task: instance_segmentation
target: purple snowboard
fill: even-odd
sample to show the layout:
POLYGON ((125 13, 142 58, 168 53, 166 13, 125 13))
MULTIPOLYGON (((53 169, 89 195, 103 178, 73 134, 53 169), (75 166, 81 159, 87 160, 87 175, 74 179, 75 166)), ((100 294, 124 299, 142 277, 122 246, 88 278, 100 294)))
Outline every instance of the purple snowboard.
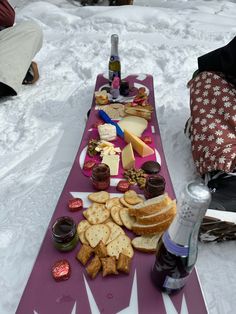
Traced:
MULTIPOLYGON (((99 274, 96 279, 92 280, 87 276, 85 268, 75 258, 80 245, 70 253, 62 253, 53 248, 51 237, 51 226, 56 219, 61 216, 70 215, 78 222, 83 219, 82 212, 69 213, 67 208, 68 200, 75 196, 81 197, 86 203, 87 195, 94 191, 89 177, 84 175, 81 169, 86 149, 92 126, 98 118, 94 98, 90 116, 87 123, 79 149, 70 173, 62 192, 51 220, 32 271, 17 310, 16 314, 68 314, 105 313, 110 314, 119 312, 133 314, 140 313, 147 314, 158 313, 162 314, 166 313, 171 314, 180 313, 203 314, 207 312, 195 268, 182 292, 170 297, 163 294, 154 287, 150 279, 150 272, 156 256, 135 251, 132 263, 130 274, 126 275, 109 276, 104 278, 99 274), (51 275, 51 268, 55 261, 66 258, 70 263, 72 268, 71 278, 63 282, 55 282, 51 275)), ((161 160, 162 174, 166 180, 166 190, 171 198, 175 197, 164 155, 156 114, 155 110, 151 122, 155 130, 152 135, 155 147, 159 153, 155 156, 161 160)), ((131 86, 139 87, 144 86, 149 90, 149 102, 155 107, 152 75, 133 75, 126 78, 131 86)), ((95 90, 99 90, 100 87, 107 84, 107 80, 101 74, 97 78, 95 90)), ((109 193, 116 193, 115 184, 109 188, 109 193)))

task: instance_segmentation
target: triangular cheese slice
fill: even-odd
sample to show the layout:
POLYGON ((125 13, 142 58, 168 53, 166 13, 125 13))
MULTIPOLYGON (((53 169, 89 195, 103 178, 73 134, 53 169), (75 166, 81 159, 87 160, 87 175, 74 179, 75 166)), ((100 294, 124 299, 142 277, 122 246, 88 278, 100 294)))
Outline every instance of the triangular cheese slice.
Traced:
POLYGON ((122 155, 121 153, 122 159, 122 163, 123 169, 127 170, 128 169, 135 168, 135 159, 133 151, 132 144, 130 143, 126 145, 122 151, 122 155))
POLYGON ((139 138, 130 132, 125 129, 124 132, 124 139, 126 143, 131 143, 132 146, 135 151, 142 157, 146 157, 151 155, 154 154, 154 150, 146 144, 139 138))

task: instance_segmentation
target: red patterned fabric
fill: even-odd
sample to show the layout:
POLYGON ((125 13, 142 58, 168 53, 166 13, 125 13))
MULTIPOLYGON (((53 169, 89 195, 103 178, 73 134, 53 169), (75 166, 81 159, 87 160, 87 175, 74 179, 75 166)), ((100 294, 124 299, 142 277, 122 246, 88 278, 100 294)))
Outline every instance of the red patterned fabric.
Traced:
POLYGON ((15 12, 14 10, 10 4, 7 0, 0 0, 0 31, 1 29, 2 28, 9 27, 13 26, 15 18, 15 12))
POLYGON ((226 172, 231 172, 235 169, 236 163, 236 88, 216 73, 212 72, 203 72, 189 82, 190 92, 190 104, 191 112, 190 137, 192 144, 192 154, 198 172, 202 175, 208 172, 219 170, 226 172))

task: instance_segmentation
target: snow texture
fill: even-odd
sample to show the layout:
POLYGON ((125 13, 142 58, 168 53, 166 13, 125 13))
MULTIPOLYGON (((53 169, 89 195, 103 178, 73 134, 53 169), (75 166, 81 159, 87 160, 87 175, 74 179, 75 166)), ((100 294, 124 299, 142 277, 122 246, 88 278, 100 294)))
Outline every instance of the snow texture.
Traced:
MULTIPOLYGON (((215 1, 185 0, 174 1, 144 0, 134 0, 134 6, 110 7, 101 5, 82 7, 75 0, 49 0, 45 2, 32 0, 9 0, 12 4, 16 5, 17 23, 29 19, 38 22, 44 33, 44 46, 34 60, 38 61, 41 77, 35 86, 24 86, 17 97, 0 100, 0 239, 0 314, 11 314, 15 311, 29 276, 49 222, 70 170, 81 139, 86 120, 86 114, 91 104, 96 77, 98 73, 107 73, 107 67, 110 50, 110 34, 119 33, 120 41, 119 49, 122 62, 122 73, 123 77, 132 73, 151 73, 154 78, 156 108, 166 157, 177 198, 185 182, 197 178, 190 151, 190 143, 185 137, 183 131, 185 123, 189 115, 189 91, 186 84, 197 67, 197 57, 227 43, 236 35, 236 1, 215 1)), ((235 293, 236 289, 235 262, 236 257, 235 242, 218 244, 200 245, 197 266, 210 314, 235 313, 236 304, 235 293)))

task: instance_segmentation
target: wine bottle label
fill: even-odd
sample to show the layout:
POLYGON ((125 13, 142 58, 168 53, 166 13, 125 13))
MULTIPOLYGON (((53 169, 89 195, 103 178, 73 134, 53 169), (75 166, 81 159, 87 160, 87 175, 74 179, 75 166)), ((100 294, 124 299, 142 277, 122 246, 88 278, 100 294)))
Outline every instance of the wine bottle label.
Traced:
POLYGON ((120 61, 120 60, 119 56, 113 55, 110 56, 110 61, 112 62, 116 61, 120 61))
POLYGON ((171 289, 176 290, 181 288, 185 285, 187 280, 189 276, 188 274, 188 276, 181 278, 173 278, 169 276, 166 276, 165 280, 163 284, 163 287, 167 289, 171 289))
POLYGON ((109 81, 112 82, 114 78, 115 76, 116 78, 116 76, 120 78, 120 71, 113 71, 109 70, 109 81))
POLYGON ((163 235, 162 239, 165 246, 168 251, 173 254, 177 256, 186 257, 189 255, 189 247, 187 246, 183 246, 178 244, 171 240, 170 236, 167 230, 163 235))

